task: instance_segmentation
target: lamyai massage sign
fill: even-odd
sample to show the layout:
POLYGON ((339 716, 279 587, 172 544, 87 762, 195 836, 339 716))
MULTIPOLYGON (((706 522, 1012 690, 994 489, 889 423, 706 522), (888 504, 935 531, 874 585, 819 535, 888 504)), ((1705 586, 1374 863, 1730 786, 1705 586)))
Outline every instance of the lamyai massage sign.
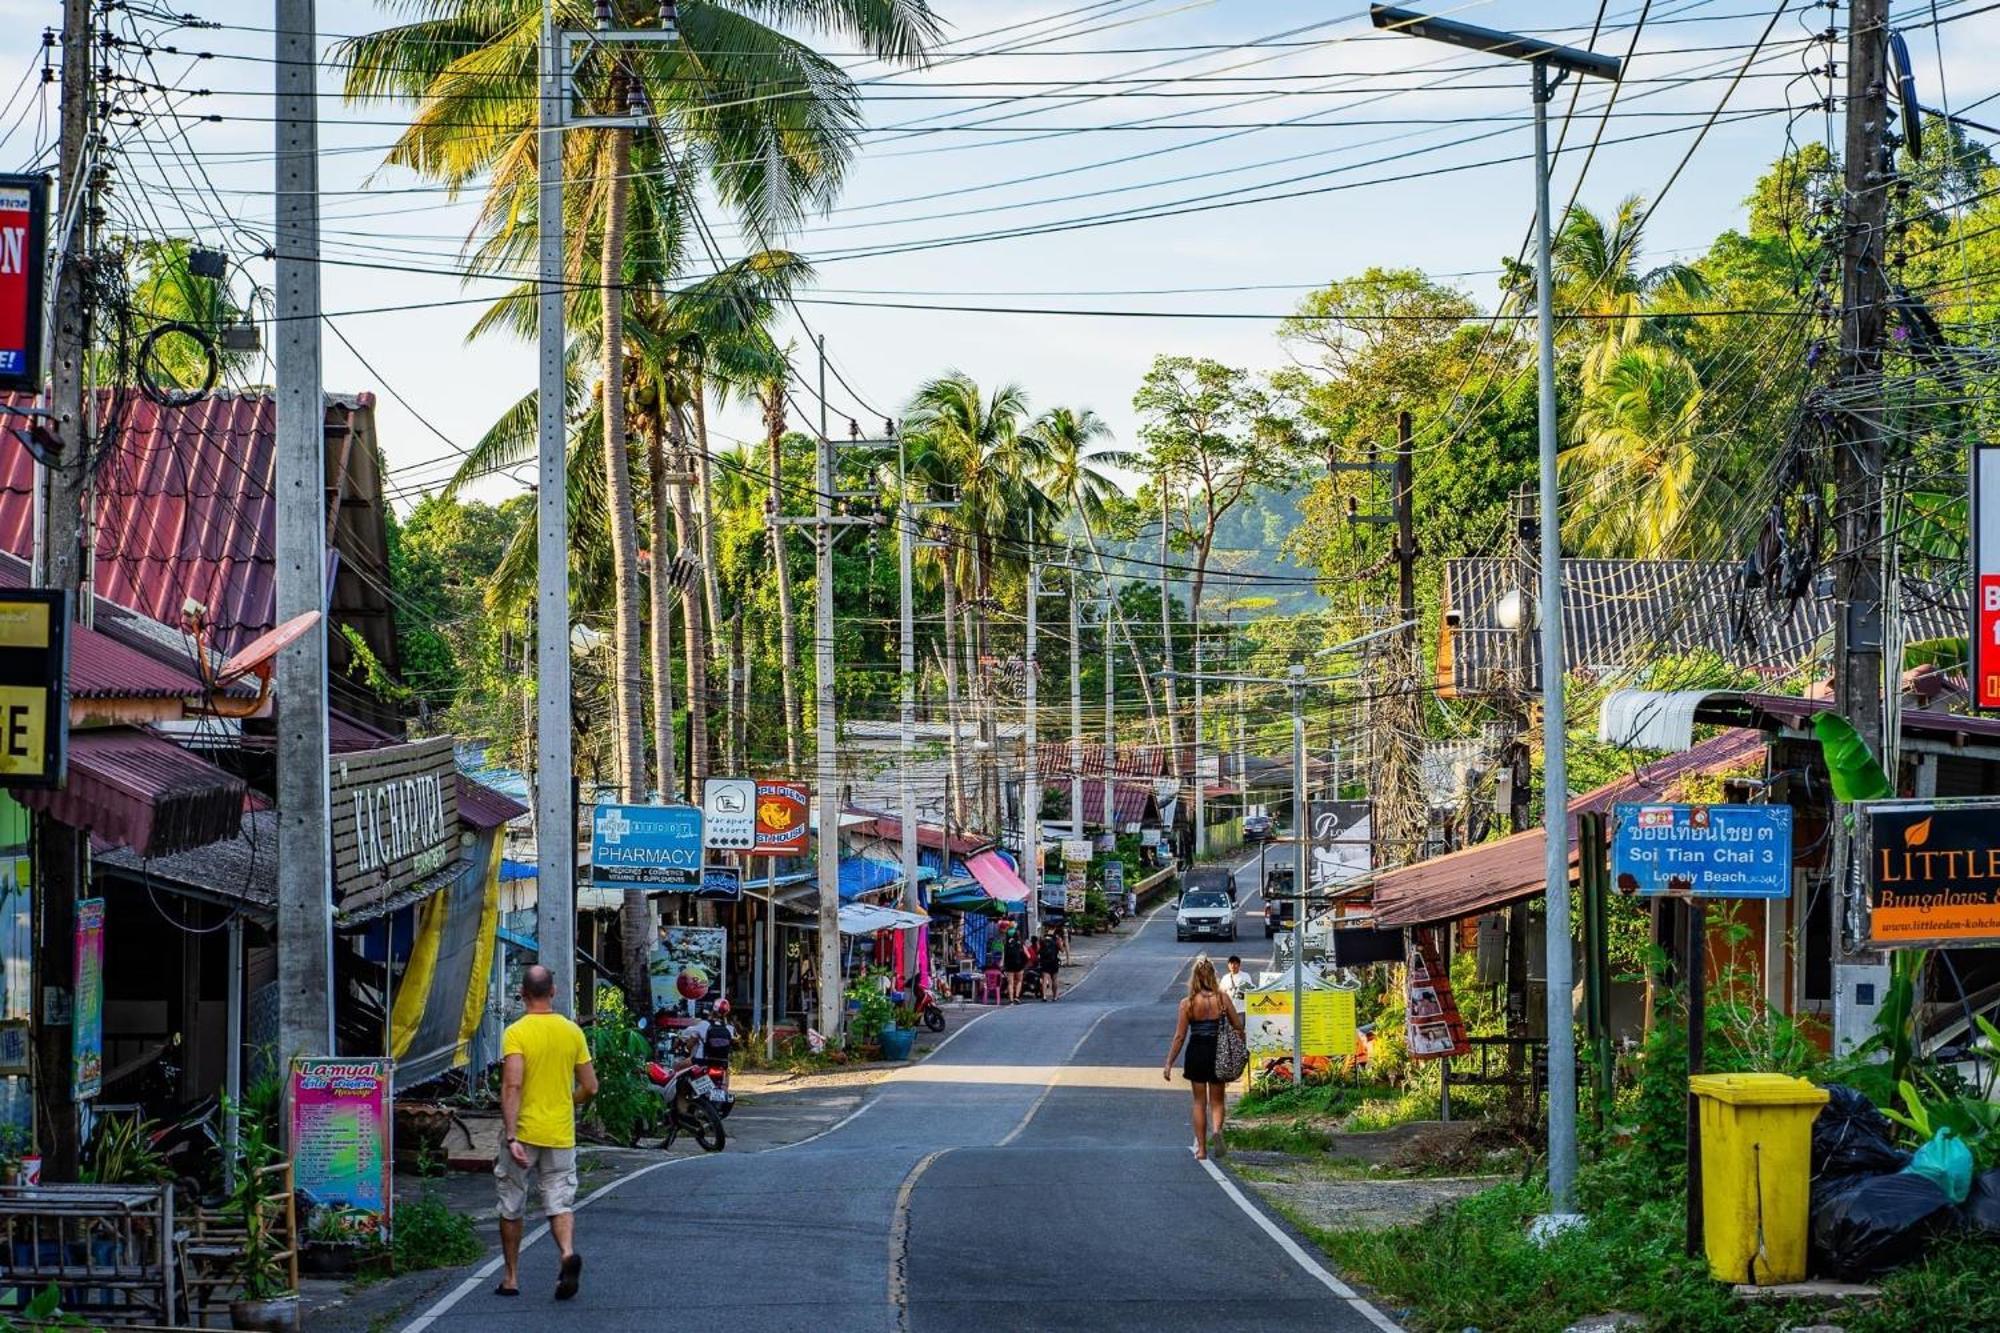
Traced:
POLYGON ((1967 800, 1891 801, 1861 804, 1859 833, 1868 899, 1870 943, 1888 948, 2000 940, 2000 799, 1980 798, 1967 800))

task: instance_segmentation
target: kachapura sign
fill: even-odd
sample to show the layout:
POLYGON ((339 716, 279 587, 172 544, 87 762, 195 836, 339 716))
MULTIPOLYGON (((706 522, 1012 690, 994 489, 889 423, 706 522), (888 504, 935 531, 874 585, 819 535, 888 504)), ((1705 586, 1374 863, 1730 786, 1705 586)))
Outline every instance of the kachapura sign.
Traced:
POLYGON ((451 737, 438 738, 336 756, 329 767, 336 901, 344 911, 398 892, 446 868, 455 858, 459 832, 456 804, 456 770, 451 737))

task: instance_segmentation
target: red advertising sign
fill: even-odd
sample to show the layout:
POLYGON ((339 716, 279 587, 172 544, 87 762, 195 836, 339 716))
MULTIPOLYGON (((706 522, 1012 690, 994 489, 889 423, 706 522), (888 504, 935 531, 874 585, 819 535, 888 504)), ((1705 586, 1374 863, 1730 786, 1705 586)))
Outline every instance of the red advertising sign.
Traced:
POLYGON ((803 854, 809 847, 809 790, 804 783, 773 780, 758 780, 756 792, 755 845, 746 854, 771 856, 803 854))
POLYGON ((2000 710, 2000 446, 1973 447, 1971 467, 1972 594, 1971 635, 1971 663, 1975 707, 2000 710))
POLYGON ((1440 951, 1433 937, 1433 928, 1418 928, 1407 931, 1405 1039, 1409 1057, 1419 1059, 1460 1056, 1471 1051, 1467 1034, 1440 951))
POLYGON ((44 228, 47 182, 42 176, 0 176, 0 389, 40 390, 43 308, 44 228))

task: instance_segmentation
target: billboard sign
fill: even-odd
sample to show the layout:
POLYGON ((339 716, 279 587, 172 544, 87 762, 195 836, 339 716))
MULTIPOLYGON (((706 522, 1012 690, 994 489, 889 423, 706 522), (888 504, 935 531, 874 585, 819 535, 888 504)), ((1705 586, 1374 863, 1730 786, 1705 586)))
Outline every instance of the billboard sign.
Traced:
POLYGON ((1972 447, 1971 531, 1973 535, 1972 564, 1971 664, 1976 708, 2000 710, 2000 446, 1989 445, 1972 447))
POLYGON ((1612 871, 1621 892, 1664 896, 1781 899, 1791 896, 1793 811, 1788 805, 1645 805, 1621 803, 1615 806, 1612 871))
POLYGON ((1887 948, 2000 941, 2000 799, 1981 798, 1961 801, 1884 801, 1859 805, 1859 836, 1869 910, 1868 935, 1871 944, 1887 948))
POLYGON ((713 850, 747 851, 755 846, 756 820, 756 782, 746 778, 707 778, 703 785, 704 846, 713 850))
POLYGON ((45 267, 47 178, 42 176, 0 175, 0 389, 40 392, 42 378, 43 282, 45 267))
POLYGON ((1373 867, 1371 803, 1364 801, 1323 801, 1311 806, 1310 826, 1312 830, 1310 852, 1308 893, 1314 896, 1323 896, 1335 892, 1346 882, 1365 876, 1373 867))
POLYGON ((702 886, 702 814, 699 808, 686 805, 597 805, 592 816, 592 884, 607 887, 661 889, 693 889, 702 886))
POLYGON ((652 999, 655 1010, 693 1015, 701 1005, 710 1004, 726 995, 725 972, 728 933, 721 927, 663 927, 649 960, 652 999))
POLYGON ((759 780, 756 785, 754 846, 748 850, 753 855, 785 856, 802 854, 807 851, 809 842, 809 791, 805 783, 777 780, 759 780))
POLYGON ((330 1210, 348 1234, 387 1238, 392 1204, 392 1061, 385 1058, 296 1058, 291 1062, 290 1141, 296 1191, 317 1210, 330 1210))
POLYGON ((72 1012, 73 1100, 80 1102, 95 1098, 101 1092, 103 1068, 104 948, 105 899, 89 898, 76 902, 74 934, 74 1000, 72 1012))

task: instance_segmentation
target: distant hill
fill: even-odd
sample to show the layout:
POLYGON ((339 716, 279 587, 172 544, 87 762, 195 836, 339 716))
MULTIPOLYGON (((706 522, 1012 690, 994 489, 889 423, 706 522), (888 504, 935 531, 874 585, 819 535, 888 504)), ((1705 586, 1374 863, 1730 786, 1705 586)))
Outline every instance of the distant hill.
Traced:
MULTIPOLYGON (((1275 602, 1273 614, 1293 614, 1322 608, 1327 601, 1311 584, 1230 580, 1230 574, 1257 575, 1288 579, 1309 577, 1316 572, 1293 563, 1283 547, 1288 536, 1304 522, 1301 507, 1311 488, 1303 485, 1285 491, 1257 490, 1225 515, 1219 527, 1212 556, 1205 604, 1214 607, 1242 597, 1271 597, 1275 602)), ((1106 552, 1148 563, 1113 566, 1116 572, 1134 578, 1157 578, 1158 550, 1156 524, 1139 541, 1106 544, 1106 552)), ((1192 566, 1192 554, 1177 552, 1170 558, 1175 566, 1192 566)))

